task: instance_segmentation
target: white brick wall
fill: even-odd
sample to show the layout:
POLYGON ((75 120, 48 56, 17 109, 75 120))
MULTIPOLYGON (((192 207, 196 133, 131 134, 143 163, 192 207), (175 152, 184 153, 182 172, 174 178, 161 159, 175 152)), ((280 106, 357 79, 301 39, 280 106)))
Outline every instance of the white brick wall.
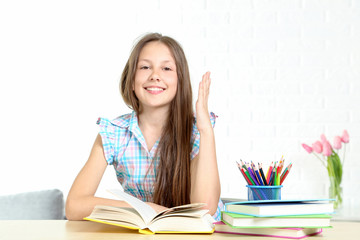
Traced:
MULTIPOLYGON (((64 1, 57 3, 42 1, 0 3, 0 30, 3 35, 0 40, 1 85, 0 98, 2 106, 0 123, 2 127, 1 154, 3 160, 0 175, 1 182, 13 182, 8 186, 2 186, 1 193, 47 187, 60 187, 66 194, 74 177, 87 157, 98 128, 93 124, 98 116, 113 117, 128 111, 121 101, 117 88, 118 80, 134 40, 144 32, 155 31, 172 36, 181 42, 188 57, 195 96, 201 75, 208 70, 212 71, 212 83, 210 108, 219 116, 216 127, 217 154, 220 171, 223 197, 246 197, 245 183, 235 166, 235 161, 241 158, 246 161, 262 162, 266 164, 279 159, 282 155, 294 165, 283 190, 283 197, 326 197, 328 184, 327 174, 317 159, 307 154, 301 147, 302 142, 313 143, 323 132, 331 139, 345 128, 350 132, 350 143, 347 149, 343 183, 344 201, 347 211, 360 211, 360 164, 358 160, 360 156, 360 0, 192 0, 180 1, 158 0, 138 0, 134 1, 64 1), (50 171, 40 171, 44 165, 50 167, 50 171), (64 170, 68 173, 64 179, 64 170)), ((101 187, 106 189, 109 184, 116 184, 110 168, 101 187)))

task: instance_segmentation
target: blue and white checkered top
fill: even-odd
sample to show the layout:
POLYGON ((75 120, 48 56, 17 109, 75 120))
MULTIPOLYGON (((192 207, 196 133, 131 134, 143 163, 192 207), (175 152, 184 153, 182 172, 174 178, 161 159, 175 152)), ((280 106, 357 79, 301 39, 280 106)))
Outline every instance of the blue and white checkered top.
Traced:
MULTIPOLYGON (((108 164, 114 166, 118 180, 126 192, 143 201, 153 201, 154 186, 156 179, 156 170, 159 163, 160 157, 155 155, 158 146, 159 140, 155 143, 151 150, 149 151, 143 135, 138 124, 138 119, 134 110, 132 113, 123 115, 111 121, 104 118, 99 118, 97 122, 100 128, 99 134, 101 135, 105 158, 108 164)), ((193 128, 191 141, 193 145, 191 153, 191 160, 199 153, 200 135, 195 122, 193 128)), ((220 220, 220 214, 224 207, 223 203, 220 199, 217 211, 213 216, 216 220, 220 220)), ((211 123, 214 128, 216 116, 212 111, 210 114, 211 123)))

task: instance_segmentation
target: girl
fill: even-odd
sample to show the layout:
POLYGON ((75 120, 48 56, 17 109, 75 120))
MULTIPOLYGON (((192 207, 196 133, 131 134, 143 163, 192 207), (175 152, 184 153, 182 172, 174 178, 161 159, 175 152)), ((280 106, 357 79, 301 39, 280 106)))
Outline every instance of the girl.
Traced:
POLYGON ((216 157, 213 127, 215 122, 215 115, 208 112, 208 101, 210 82, 210 72, 205 73, 199 85, 198 98, 196 104, 196 119, 192 107, 192 92, 187 61, 180 45, 172 38, 156 33, 144 35, 134 47, 123 71, 120 84, 120 91, 125 102, 134 112, 121 116, 111 121, 100 118, 97 123, 100 127, 100 131, 96 139, 88 160, 76 178, 68 195, 66 206, 66 215, 69 220, 80 220, 89 215, 97 204, 124 207, 130 207, 126 202, 95 197, 95 193, 108 164, 114 165, 118 180, 126 192, 146 202, 157 211, 170 207, 197 202, 206 203, 210 213, 219 221, 222 204, 220 200, 220 184, 216 157))

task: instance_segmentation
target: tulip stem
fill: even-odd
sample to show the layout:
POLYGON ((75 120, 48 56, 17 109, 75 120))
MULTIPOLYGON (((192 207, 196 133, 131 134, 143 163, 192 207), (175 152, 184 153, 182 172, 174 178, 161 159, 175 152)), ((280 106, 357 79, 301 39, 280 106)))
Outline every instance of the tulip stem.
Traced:
POLYGON ((345 156, 346 148, 346 144, 344 144, 343 155, 342 167, 343 165, 344 167, 345 156))
MULTIPOLYGON (((335 155, 329 156, 327 160, 328 162, 328 168, 327 168, 330 180, 331 187, 330 188, 330 194, 331 198, 335 198, 336 202, 335 200, 334 207, 337 208, 342 202, 342 198, 341 194, 342 190, 340 185, 341 181, 341 173, 340 173, 337 168, 336 170, 334 165, 336 159, 333 157, 337 157, 335 155)), ((338 160, 338 155, 337 158, 338 160)))
POLYGON ((327 168, 326 163, 325 165, 325 160, 321 159, 318 155, 314 153, 314 155, 318 158, 325 168, 327 168))

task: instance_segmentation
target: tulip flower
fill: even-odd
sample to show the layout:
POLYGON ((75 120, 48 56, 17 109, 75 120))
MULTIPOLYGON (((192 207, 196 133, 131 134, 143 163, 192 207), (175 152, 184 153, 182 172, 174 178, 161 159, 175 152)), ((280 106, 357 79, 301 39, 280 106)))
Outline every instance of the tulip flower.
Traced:
POLYGON ((344 143, 348 143, 349 141, 349 135, 346 129, 345 131, 344 129, 343 134, 341 138, 341 141, 344 143))
POLYGON ((303 143, 302 145, 303 147, 309 154, 313 152, 313 151, 312 147, 309 146, 303 143))
POLYGON ((326 140, 323 144, 323 155, 328 157, 329 156, 332 154, 332 148, 329 142, 326 140))
POLYGON ((329 176, 330 184, 329 193, 329 197, 335 199, 334 206, 335 209, 341 205, 342 201, 342 197, 341 184, 343 173, 343 168, 345 157, 345 153, 346 145, 349 141, 349 137, 348 132, 344 129, 342 136, 336 136, 334 139, 334 143, 333 147, 331 145, 324 134, 321 134, 320 138, 321 140, 314 142, 311 147, 303 143, 302 146, 308 153, 313 153, 316 158, 318 158, 323 165, 327 170, 329 176), (341 162, 339 155, 339 151, 334 151, 334 149, 338 150, 342 148, 342 144, 344 144, 342 151, 343 151, 343 156, 341 162))
POLYGON ((321 138, 322 143, 326 142, 327 140, 324 134, 321 134, 320 138, 321 138))
POLYGON ((341 149, 342 138, 340 136, 336 136, 334 139, 334 144, 333 145, 334 149, 338 149, 337 150, 341 149))
POLYGON ((317 153, 322 153, 323 149, 323 146, 321 142, 320 141, 316 141, 316 142, 312 144, 312 146, 313 150, 317 153))

